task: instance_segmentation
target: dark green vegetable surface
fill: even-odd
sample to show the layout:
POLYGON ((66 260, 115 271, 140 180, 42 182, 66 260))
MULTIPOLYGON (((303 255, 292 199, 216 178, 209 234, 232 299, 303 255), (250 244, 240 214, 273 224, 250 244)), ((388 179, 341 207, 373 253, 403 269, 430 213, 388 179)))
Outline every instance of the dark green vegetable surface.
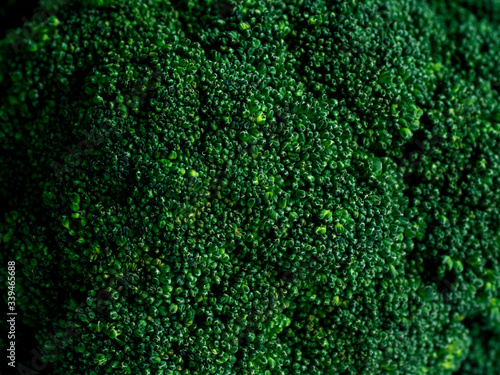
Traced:
POLYGON ((87 1, 45 1, 52 14, 40 22, 33 20, 0 40, 0 199, 0 260, 16 260, 16 309, 41 357, 35 369, 28 354, 19 371, 70 375, 125 374, 139 375, 238 374, 392 374, 397 375, 500 374, 500 27, 496 1, 350 0, 244 0, 235 4, 218 1, 173 0, 87 1))

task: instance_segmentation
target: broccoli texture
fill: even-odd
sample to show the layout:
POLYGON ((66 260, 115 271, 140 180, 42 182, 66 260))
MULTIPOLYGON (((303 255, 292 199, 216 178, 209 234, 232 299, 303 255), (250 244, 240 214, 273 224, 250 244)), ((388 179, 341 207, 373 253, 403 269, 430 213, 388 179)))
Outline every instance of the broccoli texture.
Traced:
POLYGON ((485 375, 500 374, 500 25, 496 1, 468 0, 449 2, 429 0, 245 0, 235 3, 207 0, 92 0, 45 2, 52 11, 41 23, 34 19, 0 40, 0 198, 1 264, 15 259, 17 272, 16 307, 36 344, 34 359, 18 363, 18 372, 75 375, 301 374, 485 375))

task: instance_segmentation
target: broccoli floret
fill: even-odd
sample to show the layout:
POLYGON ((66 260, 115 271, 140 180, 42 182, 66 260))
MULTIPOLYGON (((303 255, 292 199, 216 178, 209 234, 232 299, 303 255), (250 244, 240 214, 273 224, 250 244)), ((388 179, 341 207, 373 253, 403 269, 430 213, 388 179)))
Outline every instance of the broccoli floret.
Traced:
POLYGON ((32 21, 0 41, 0 162, 0 196, 6 203, 0 211, 0 237, 6 249, 0 258, 17 261, 17 308, 36 343, 35 360, 21 361, 18 371, 51 370, 55 374, 341 374, 493 374, 499 367, 500 299, 500 155, 499 150, 500 32, 486 2, 401 1, 249 0, 233 3, 214 1, 66 0, 43 22, 32 21))

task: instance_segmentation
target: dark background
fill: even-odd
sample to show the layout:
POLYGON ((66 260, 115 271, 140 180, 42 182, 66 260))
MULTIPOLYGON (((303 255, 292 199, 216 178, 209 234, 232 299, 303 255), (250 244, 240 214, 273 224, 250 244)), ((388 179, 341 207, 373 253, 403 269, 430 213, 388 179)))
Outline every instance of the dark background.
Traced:
POLYGON ((23 23, 24 23, 22 19, 24 17, 31 21, 32 13, 34 9, 39 7, 39 0, 5 0, 0 2, 0 38, 4 38, 8 30, 13 28, 22 27, 23 23))

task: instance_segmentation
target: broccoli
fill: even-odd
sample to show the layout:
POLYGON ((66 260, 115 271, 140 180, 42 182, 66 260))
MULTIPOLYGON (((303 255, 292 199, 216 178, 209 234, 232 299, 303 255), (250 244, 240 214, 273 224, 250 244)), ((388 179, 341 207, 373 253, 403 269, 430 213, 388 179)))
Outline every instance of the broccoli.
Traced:
MULTIPOLYGON (((449 2, 430 0, 254 0, 228 1, 132 0, 54 0, 43 2, 51 13, 9 33, 0 42, 0 173, 2 264, 15 260, 17 322, 24 345, 18 340, 18 373, 179 375, 196 374, 353 374, 496 374, 500 368, 500 31, 495 2, 476 0, 449 2)), ((6 284, 6 269, 0 277, 6 284)))

